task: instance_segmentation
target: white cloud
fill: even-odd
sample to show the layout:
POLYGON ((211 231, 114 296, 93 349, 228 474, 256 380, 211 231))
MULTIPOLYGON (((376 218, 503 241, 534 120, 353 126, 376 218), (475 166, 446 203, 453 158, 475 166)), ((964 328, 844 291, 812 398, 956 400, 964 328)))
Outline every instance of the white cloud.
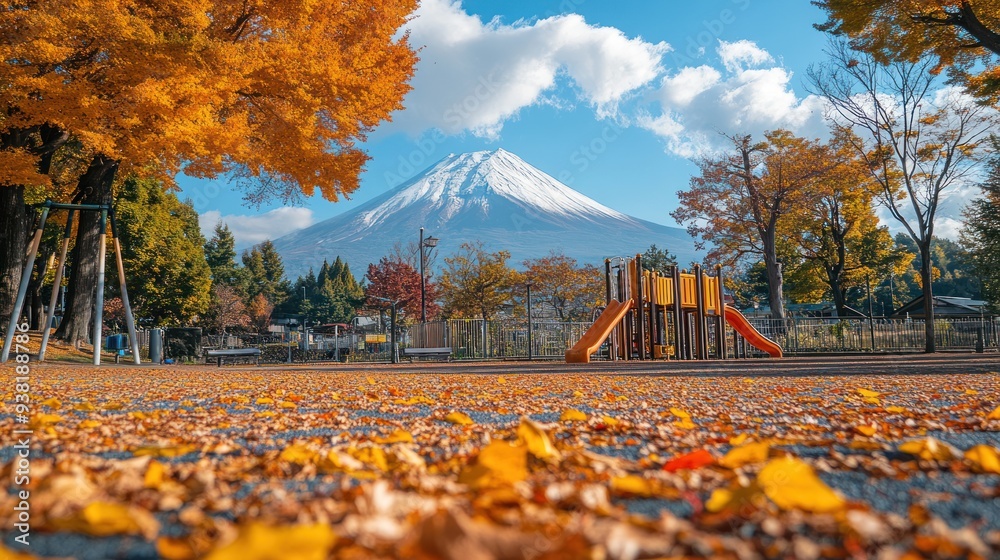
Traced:
POLYGON ((775 59, 766 51, 758 47, 754 42, 747 40, 741 40, 733 42, 728 42, 720 40, 717 52, 725 68, 730 72, 737 72, 749 67, 760 66, 764 64, 773 63, 775 59))
POLYGON ((210 238, 216 225, 220 220, 227 225, 232 232, 238 248, 246 248, 269 239, 273 240, 284 235, 309 226, 313 224, 313 213, 311 209, 298 207, 281 207, 259 215, 223 215, 217 210, 208 211, 199 215, 199 223, 203 234, 206 238, 210 238))
POLYGON ((409 27, 411 45, 421 49, 419 62, 412 82, 413 89, 405 100, 406 110, 393 115, 397 125, 414 134, 435 127, 451 135, 468 131, 480 136, 496 137, 507 120, 515 117, 522 108, 548 101, 545 96, 565 77, 577 88, 579 98, 592 106, 600 117, 615 114, 619 103, 631 93, 655 80, 662 73, 661 60, 670 47, 664 43, 650 43, 638 38, 628 38, 617 28, 588 25, 582 16, 575 14, 555 16, 530 23, 520 22, 507 26, 496 20, 485 23, 477 16, 466 13, 459 0, 424 0, 409 27))
POLYGON ((640 111, 635 123, 662 137, 667 142, 667 151, 683 157, 694 157, 727 146, 727 140, 722 136, 747 133, 759 136, 768 130, 783 128, 807 137, 821 137, 827 129, 823 122, 823 100, 813 95, 801 97, 791 87, 792 73, 783 67, 774 65, 773 57, 754 43, 744 40, 731 43, 721 41, 717 50, 725 72, 704 65, 678 69, 664 78, 655 96, 659 109, 640 111))

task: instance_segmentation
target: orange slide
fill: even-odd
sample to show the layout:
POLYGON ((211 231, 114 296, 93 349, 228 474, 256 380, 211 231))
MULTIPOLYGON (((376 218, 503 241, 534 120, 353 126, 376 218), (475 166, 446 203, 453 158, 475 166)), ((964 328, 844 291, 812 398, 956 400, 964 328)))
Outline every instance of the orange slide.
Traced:
POLYGON ((752 326, 746 318, 738 310, 727 305, 725 308, 725 317, 727 322, 747 341, 753 346, 767 353, 772 357, 779 358, 783 355, 781 347, 773 341, 765 337, 752 326))
POLYGON ((633 299, 625 302, 619 302, 613 299, 598 318, 578 342, 570 349, 565 352, 566 363, 590 363, 590 357, 601 345, 633 306, 633 299))

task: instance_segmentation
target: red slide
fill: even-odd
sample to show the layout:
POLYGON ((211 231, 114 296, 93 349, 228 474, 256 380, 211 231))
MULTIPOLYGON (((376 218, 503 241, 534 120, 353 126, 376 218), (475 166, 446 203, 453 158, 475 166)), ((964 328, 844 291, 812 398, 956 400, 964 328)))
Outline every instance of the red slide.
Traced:
POLYGON ((727 305, 725 308, 725 319, 734 329, 737 332, 754 347, 767 353, 772 357, 780 358, 783 355, 781 347, 773 341, 765 337, 753 327, 745 317, 737 310, 727 305))
POLYGON ((608 337, 612 331, 624 317, 634 304, 630 298, 627 302, 611 301, 602 313, 574 347, 566 351, 566 363, 590 363, 590 357, 608 337))

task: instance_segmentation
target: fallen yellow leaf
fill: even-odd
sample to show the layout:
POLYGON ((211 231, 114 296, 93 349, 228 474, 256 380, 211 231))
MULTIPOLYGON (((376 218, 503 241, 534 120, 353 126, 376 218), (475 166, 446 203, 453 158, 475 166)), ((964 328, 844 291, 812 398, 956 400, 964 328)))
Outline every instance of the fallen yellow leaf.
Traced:
POLYGON ((966 389, 965 392, 966 395, 975 395, 979 394, 979 391, 974 389, 966 389))
POLYGON ((71 517, 54 521, 54 525, 60 529, 84 533, 89 535, 101 537, 123 534, 142 534, 151 538, 158 530, 158 523, 149 511, 135 507, 130 507, 120 504, 105 502, 92 502, 71 517))
POLYGON ((705 504, 706 510, 713 513, 728 510, 734 512, 742 512, 747 508, 759 509, 765 505, 766 499, 759 486, 754 482, 747 486, 736 486, 729 488, 720 488, 715 490, 705 504))
POLYGON ((872 425, 859 425, 861 426, 856 426, 852 429, 858 433, 865 436, 870 437, 874 436, 877 431, 876 426, 872 425))
POLYGON ((270 526, 260 523, 253 522, 240 528, 236 540, 209 553, 204 560, 282 560, 288 558, 294 558, 298 560, 325 560, 336 540, 336 536, 330 524, 320 523, 309 525, 281 526, 270 526))
POLYGON ((261 397, 256 400, 256 404, 260 405, 269 404, 273 404, 274 402, 275 401, 271 398, 267 397, 261 397))
POLYGON ((519 440, 522 444, 526 445, 529 452, 538 459, 545 461, 558 461, 561 456, 560 452, 555 448, 547 433, 537 423, 526 416, 522 416, 517 432, 519 440))
POLYGON ((51 409, 55 410, 61 408, 62 404, 58 398, 53 397, 45 400, 40 403, 43 406, 49 407, 51 409))
POLYGON ((278 459, 294 464, 301 465, 305 465, 316 460, 317 452, 301 444, 293 444, 284 448, 280 454, 278 459))
POLYGON ((990 420, 1000 420, 1000 406, 997 406, 991 413, 987 415, 987 419, 990 420))
POLYGON ((182 445, 164 446, 144 446, 136 449, 133 453, 134 456, 148 456, 170 458, 178 457, 195 451, 199 448, 193 445, 183 444, 182 445))
POLYGON ((0 542, 0 559, 7 560, 37 560, 38 557, 28 553, 23 553, 6 547, 0 542))
POLYGON ((898 447, 899 451, 913 455, 921 459, 928 460, 936 460, 947 461, 955 458, 957 454, 951 446, 932 437, 928 437, 924 439, 909 441, 902 444, 898 447))
POLYGON ((633 474, 622 476, 616 476, 611 479, 610 487, 613 492, 620 494, 627 494, 644 497, 648 497, 652 496, 654 492, 650 480, 633 474))
POLYGON ((506 384, 507 381, 506 381, 505 377, 501 376, 498 376, 496 380, 498 384, 502 384, 500 385, 506 384))
POLYGON ((675 416, 682 419, 690 419, 691 417, 689 413, 681 409, 675 407, 671 407, 670 412, 675 416))
POLYGON ((907 410, 903 407, 892 405, 894 406, 889 406, 885 408, 886 411, 892 413, 902 413, 906 411, 907 410))
POLYGON ((297 406, 294 402, 286 401, 281 401, 278 406, 281 408, 286 409, 292 409, 297 408, 297 406))
POLYGON ((732 446, 739 446, 746 442, 749 438, 749 434, 743 433, 729 439, 729 444, 732 446))
POLYGON ((525 480, 528 476, 527 463, 528 448, 524 445, 519 445, 499 440, 495 440, 481 450, 474 465, 467 467, 460 473, 458 481, 474 488, 480 488, 488 486, 511 484, 525 480))
POLYGON ((410 443, 414 442, 414 438, 410 432, 403 430, 396 430, 386 437, 376 437, 372 439, 378 443, 384 444, 405 443, 410 443))
POLYGON ((90 429, 98 427, 102 425, 100 421, 89 419, 80 422, 77 427, 79 429, 90 429))
POLYGON ((818 513, 829 513, 843 509, 846 505, 843 498, 823 483, 808 464, 794 457, 787 456, 771 460, 760 472, 757 477, 757 483, 769 499, 784 510, 797 509, 818 513))
POLYGON ((472 419, 466 414, 458 411, 455 411, 448 414, 444 419, 445 421, 453 424, 462 425, 470 425, 474 423, 472 419))
POLYGON ((1000 474, 1000 457, 997 450, 991 446, 983 444, 979 444, 971 448, 964 453, 964 458, 971 463, 972 467, 976 472, 1000 474))
POLYGON ((565 409, 561 414, 559 420, 563 422, 585 421, 589 418, 585 413, 576 409, 565 409))
POLYGON ((173 537, 159 536, 156 541, 156 550, 160 558, 167 560, 189 560, 195 557, 196 553, 188 538, 182 537, 173 537))
POLYGON ((868 398, 875 398, 880 397, 881 393, 862 388, 857 388, 857 392, 860 396, 868 398))
POLYGON ((74 405, 73 409, 78 411, 89 412, 96 410, 93 404, 88 401, 84 401, 74 405))
POLYGON ((165 477, 165 468, 163 464, 157 461, 150 461, 144 476, 144 487, 149 488, 159 488, 163 482, 165 477))
POLYGON ((735 469, 744 465, 762 462, 767 460, 770 450, 770 444, 767 442, 753 442, 731 449, 723 458, 718 461, 720 465, 731 469, 735 469))

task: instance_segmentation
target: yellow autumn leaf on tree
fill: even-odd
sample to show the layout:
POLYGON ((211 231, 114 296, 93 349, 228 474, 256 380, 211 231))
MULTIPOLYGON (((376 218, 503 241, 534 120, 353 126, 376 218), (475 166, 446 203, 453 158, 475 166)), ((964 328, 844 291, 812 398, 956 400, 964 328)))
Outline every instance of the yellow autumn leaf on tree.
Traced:
POLYGON ((827 513, 843 509, 846 505, 844 499, 825 484, 819 478, 808 464, 794 457, 788 456, 771 460, 760 472, 757 477, 757 483, 769 499, 784 510, 797 509, 818 513, 827 513))
POLYGON ((997 450, 990 445, 980 444, 971 448, 964 453, 964 458, 971 464, 973 469, 977 472, 1000 474, 1000 457, 997 450))
POLYGON ((946 461, 956 458, 957 452, 949 445, 932 437, 928 437, 924 439, 909 441, 899 445, 898 450, 925 460, 935 460, 946 461))
POLYGON ((561 456, 560 452, 556 449, 548 435, 537 423, 526 416, 522 416, 517 432, 520 443, 526 445, 529 452, 538 459, 545 461, 558 461, 561 456))
POLYGON ((444 419, 445 421, 453 424, 462 425, 470 425, 474 423, 472 419, 466 414, 458 411, 455 411, 448 414, 444 419))
POLYGON ((514 444, 499 440, 495 440, 481 450, 474 464, 466 468, 460 473, 458 481, 474 488, 480 488, 488 486, 511 484, 525 480, 528 476, 527 463, 528 448, 524 445, 514 444))
POLYGON ((324 560, 336 541, 336 536, 332 528, 327 524, 319 523, 311 525, 280 526, 276 527, 254 522, 241 527, 234 541, 211 552, 206 556, 204 560, 282 560, 288 558, 299 560, 324 560))
POLYGON ((586 421, 588 418, 587 414, 579 410, 575 409, 565 409, 561 414, 559 420, 565 422, 586 421))
POLYGON ((735 469, 742 466, 750 464, 763 462, 767 460, 770 450, 770 444, 767 442, 753 442, 731 449, 723 458, 718 461, 720 465, 731 469, 735 469))
POLYGON ((616 476, 611 479, 610 486, 613 492, 619 494, 627 494, 644 497, 651 497, 654 493, 653 488, 650 480, 633 474, 622 476, 616 476))

